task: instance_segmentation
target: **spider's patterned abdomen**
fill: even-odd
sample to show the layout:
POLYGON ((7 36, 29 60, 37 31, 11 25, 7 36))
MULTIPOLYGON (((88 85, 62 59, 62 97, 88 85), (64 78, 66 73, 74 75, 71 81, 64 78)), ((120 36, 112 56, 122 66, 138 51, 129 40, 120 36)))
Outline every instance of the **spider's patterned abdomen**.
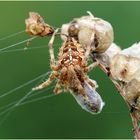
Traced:
POLYGON ((60 59, 60 63, 63 65, 67 67, 71 65, 74 65, 72 66, 77 65, 82 66, 83 58, 84 54, 84 50, 81 48, 80 43, 79 45, 76 41, 75 43, 74 40, 70 39, 68 39, 64 44, 62 48, 62 55, 60 59))

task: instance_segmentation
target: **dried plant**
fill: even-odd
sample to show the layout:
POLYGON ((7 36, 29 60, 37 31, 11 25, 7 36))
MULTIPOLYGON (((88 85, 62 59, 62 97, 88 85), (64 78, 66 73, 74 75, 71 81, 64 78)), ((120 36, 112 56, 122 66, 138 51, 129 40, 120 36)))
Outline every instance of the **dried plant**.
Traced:
POLYGON ((30 14, 30 18, 26 22, 26 31, 30 34, 34 36, 42 36, 50 34, 53 34, 49 44, 50 57, 51 57, 50 65, 52 69, 52 73, 47 81, 36 87, 32 90, 37 90, 46 87, 50 84, 53 79, 57 78, 58 80, 54 91, 57 94, 63 91, 59 87, 63 86, 65 90, 70 91, 81 107, 87 111, 93 114, 101 112, 102 108, 104 104, 100 96, 96 91, 97 83, 86 75, 90 71, 96 66, 98 66, 107 74, 109 78, 118 90, 123 98, 127 105, 130 110, 130 116, 131 116, 134 129, 135 136, 136 140, 140 138, 140 128, 139 124, 140 120, 140 43, 133 44, 132 46, 128 48, 123 50, 113 42, 114 36, 112 27, 110 23, 100 18, 95 17, 89 12, 87 13, 90 15, 79 17, 81 18, 75 18, 67 24, 63 24, 61 28, 61 32, 56 34, 61 36, 61 37, 64 42, 60 50, 59 56, 59 60, 55 62, 55 58, 53 50, 53 41, 57 30, 54 32, 53 27, 45 23, 39 14, 33 13, 30 14), (88 66, 88 60, 93 59, 93 63, 88 66))
POLYGON ((49 25, 45 23, 43 19, 39 14, 34 12, 30 12, 29 14, 29 18, 25 20, 26 26, 26 32, 31 35, 36 36, 46 36, 52 34, 54 31, 54 29, 49 25))

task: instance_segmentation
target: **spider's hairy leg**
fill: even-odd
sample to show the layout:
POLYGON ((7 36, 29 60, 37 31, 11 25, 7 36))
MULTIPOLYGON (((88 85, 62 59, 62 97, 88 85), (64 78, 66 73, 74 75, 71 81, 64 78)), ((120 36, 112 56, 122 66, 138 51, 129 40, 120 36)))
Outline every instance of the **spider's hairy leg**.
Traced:
POLYGON ((87 79, 86 80, 86 81, 89 85, 95 89, 98 87, 97 83, 93 80, 89 78, 87 79))
POLYGON ((78 90, 78 94, 81 94, 85 96, 86 94, 85 90, 80 83, 77 88, 78 90))
POLYGON ((81 67, 78 65, 73 66, 71 65, 67 71, 68 79, 68 84, 69 82, 68 88, 75 92, 79 94, 85 95, 86 94, 84 88, 82 87, 82 83, 84 80, 84 75, 82 71, 81 72, 81 67))
POLYGON ((95 62, 94 62, 87 67, 85 69, 86 72, 90 72, 91 70, 99 65, 99 62, 97 61, 95 62))
POLYGON ((44 82, 36 87, 35 87, 31 90, 40 90, 47 87, 51 84, 54 79, 58 77, 58 73, 56 72, 52 72, 48 79, 44 82))
POLYGON ((59 94, 62 92, 61 87, 61 81, 59 80, 56 85, 54 89, 54 93, 59 94))
POLYGON ((86 60, 89 56, 91 51, 91 47, 88 45, 89 46, 86 46, 85 56, 86 60))
MULTIPOLYGON (((55 62, 55 58, 54 53, 53 44, 55 36, 58 31, 58 29, 56 29, 51 38, 48 45, 49 46, 49 50, 51 59, 50 60, 50 64, 52 68, 52 69, 56 67, 57 67, 59 66, 56 66, 55 62)), ((56 68, 56 69, 57 69, 58 68, 56 68)))
MULTIPOLYGON (((92 47, 92 42, 91 44, 86 46, 85 58, 88 58, 92 50, 91 45, 92 47)), ((91 38, 90 37, 91 43, 93 39, 94 40, 95 33, 92 33, 91 38)))

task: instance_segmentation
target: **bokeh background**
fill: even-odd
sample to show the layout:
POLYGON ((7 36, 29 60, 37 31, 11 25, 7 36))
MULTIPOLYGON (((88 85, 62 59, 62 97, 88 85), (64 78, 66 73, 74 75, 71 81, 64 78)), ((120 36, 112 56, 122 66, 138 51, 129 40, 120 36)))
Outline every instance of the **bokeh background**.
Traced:
MULTIPOLYGON (((21 106, 16 108, 6 117, 4 122, 0 126, 0 138, 112 138, 133 138, 132 125, 128 110, 126 105, 114 86, 103 72, 98 67, 89 74, 91 78, 97 81, 99 85, 98 91, 102 97, 106 104, 102 112, 97 115, 93 115, 81 109, 73 97, 68 92, 60 95, 51 97, 46 99, 21 106)), ((44 17, 45 21, 55 27, 61 27, 62 24, 71 21, 73 18, 85 15, 87 10, 92 12, 96 16, 104 19, 108 21, 112 24, 114 31, 115 42, 123 48, 125 48, 140 40, 140 2, 83 2, 50 2, 46 1, 26 2, 0 2, 0 38, 6 37, 14 33, 25 30, 25 19, 28 18, 28 13, 31 11, 35 11, 44 17)), ((1 95, 21 85, 50 70, 49 65, 49 57, 48 48, 43 46, 47 45, 50 38, 38 38, 32 41, 29 46, 30 49, 18 51, 11 51, 9 50, 22 49, 26 47, 26 43, 21 44, 5 51, 2 54, 0 50, 0 94, 1 95), (36 47, 41 47, 38 49, 31 49, 36 47)), ((0 108, 21 98, 31 90, 31 88, 45 79, 40 79, 16 91, 9 95, 0 98, 0 108)), ((10 38, 0 40, 0 49, 29 38, 29 36, 24 33, 18 35, 10 38)), ((41 93, 33 98, 37 98, 53 94, 51 87, 56 83, 54 83, 45 92, 41 93)), ((55 50, 56 58, 62 42, 58 36, 55 41, 55 50)), ((0 116, 0 120, 4 119, 4 115, 0 116)), ((35 92, 34 94, 39 93, 35 92)))

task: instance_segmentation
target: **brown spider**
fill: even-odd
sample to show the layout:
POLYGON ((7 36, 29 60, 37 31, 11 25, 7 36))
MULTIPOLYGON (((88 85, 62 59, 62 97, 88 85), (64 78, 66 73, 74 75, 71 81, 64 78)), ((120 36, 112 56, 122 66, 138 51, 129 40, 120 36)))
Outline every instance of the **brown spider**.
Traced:
POLYGON ((87 59, 89 55, 90 50, 87 49, 85 53, 84 49, 82 47, 74 38, 67 36, 67 40, 64 43, 60 49, 59 58, 58 63, 55 59, 53 46, 54 38, 58 30, 56 30, 53 34, 51 39, 49 43, 49 48, 51 60, 50 61, 52 72, 47 81, 34 88, 33 89, 33 90, 37 90, 42 89, 46 87, 51 84, 51 83, 56 77, 58 80, 58 81, 54 90, 55 93, 57 94, 62 92, 61 89, 61 85, 63 85, 66 90, 71 90, 69 91, 75 92, 79 94, 85 94, 85 91, 83 87, 85 80, 91 87, 96 88, 96 86, 94 82, 87 76, 87 72, 88 72, 98 64, 99 63, 94 63, 88 66, 87 65, 87 59))
MULTIPOLYGON (((78 30, 75 31, 75 28, 72 27, 70 32, 73 33, 68 35, 61 33, 62 34, 66 36, 66 39, 64 43, 60 49, 59 57, 59 61, 55 61, 53 46, 54 39, 56 34, 58 30, 54 31, 54 28, 44 22, 43 18, 37 13, 33 12, 29 12, 29 18, 25 20, 26 26, 26 32, 31 35, 34 36, 39 36, 43 37, 45 36, 52 35, 52 37, 49 43, 49 48, 51 60, 50 64, 52 69, 52 72, 48 80, 36 87, 32 90, 37 90, 42 89, 50 85, 53 80, 56 79, 58 80, 54 90, 54 94, 58 94, 62 92, 61 87, 63 85, 64 89, 70 91, 80 106, 85 110, 93 114, 98 113, 101 111, 104 104, 101 97, 100 96, 95 90, 97 86, 95 81, 90 79, 87 75, 87 74, 91 69, 99 64, 99 62, 96 62, 88 66, 87 65, 87 60, 91 51, 91 44, 87 45, 85 49, 79 42, 78 38, 76 38, 75 34, 77 34, 78 30)), ((91 39, 92 41, 92 36, 91 39)))
POLYGON ((97 65, 98 65, 98 62, 92 63, 91 65, 87 66, 87 60, 89 56, 90 50, 91 49, 87 49, 86 52, 82 47, 74 38, 67 36, 67 40, 63 43, 62 47, 60 48, 59 59, 58 61, 55 61, 54 51, 53 46, 54 38, 58 30, 57 28, 53 34, 49 44, 50 57, 51 57, 50 61, 50 65, 52 70, 52 72, 48 79, 43 83, 38 86, 33 88, 33 90, 39 90, 49 86, 54 79, 58 79, 57 83, 54 89, 54 93, 57 94, 62 93, 61 86, 63 86, 65 90, 70 91, 82 108, 89 112, 93 114, 95 113, 99 113, 101 111, 104 104, 100 96, 95 90, 97 86, 95 81, 91 80, 87 75, 87 71, 88 72, 97 65))

